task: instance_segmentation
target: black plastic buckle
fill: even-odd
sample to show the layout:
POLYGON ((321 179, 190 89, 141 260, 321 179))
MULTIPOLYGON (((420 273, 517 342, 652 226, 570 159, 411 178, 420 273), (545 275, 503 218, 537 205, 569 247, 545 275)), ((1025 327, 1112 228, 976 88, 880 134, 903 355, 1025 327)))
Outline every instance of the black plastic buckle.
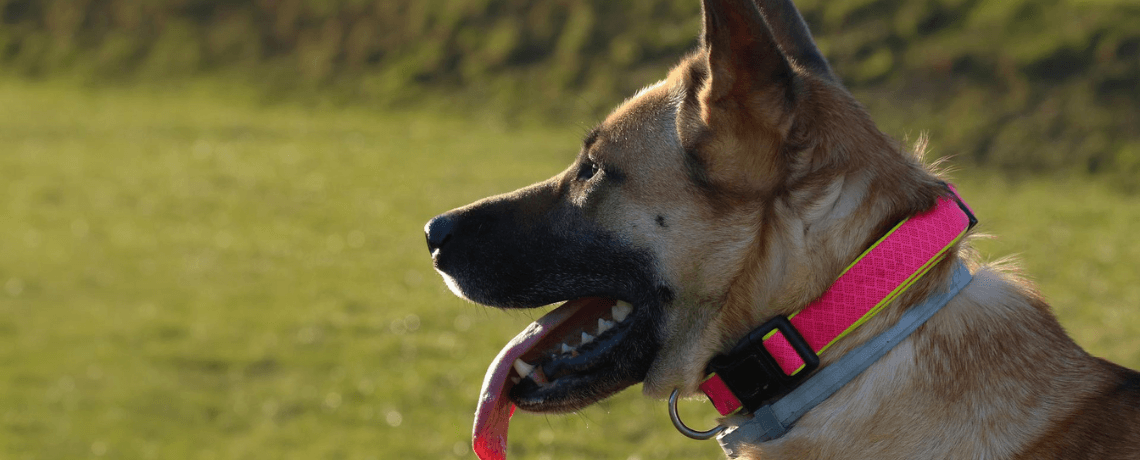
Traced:
POLYGON ((712 360, 708 366, 708 372, 717 374, 748 411, 754 411, 766 402, 790 392, 819 366, 819 357, 785 316, 777 316, 751 332, 743 339, 726 355, 719 355, 712 360), (763 344, 763 339, 771 330, 779 330, 806 365, 793 375, 787 376, 763 344))

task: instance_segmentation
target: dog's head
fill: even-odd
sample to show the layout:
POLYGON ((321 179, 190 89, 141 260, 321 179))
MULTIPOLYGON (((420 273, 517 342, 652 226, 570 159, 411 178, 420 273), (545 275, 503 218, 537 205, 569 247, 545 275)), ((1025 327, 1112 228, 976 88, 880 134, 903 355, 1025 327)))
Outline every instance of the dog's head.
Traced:
POLYGON ((901 218, 931 206, 944 188, 917 160, 880 132, 833 74, 789 0, 705 0, 701 45, 665 78, 624 102, 586 137, 576 160, 562 174, 524 189, 480 201, 436 217, 425 228, 435 266, 456 294, 478 303, 503 308, 531 308, 569 300, 575 314, 525 351, 509 397, 522 409, 543 412, 576 410, 641 381, 650 396, 662 397, 675 387, 688 394, 696 390, 710 358, 730 348, 744 334, 773 315, 793 313, 823 292, 848 263, 901 218))

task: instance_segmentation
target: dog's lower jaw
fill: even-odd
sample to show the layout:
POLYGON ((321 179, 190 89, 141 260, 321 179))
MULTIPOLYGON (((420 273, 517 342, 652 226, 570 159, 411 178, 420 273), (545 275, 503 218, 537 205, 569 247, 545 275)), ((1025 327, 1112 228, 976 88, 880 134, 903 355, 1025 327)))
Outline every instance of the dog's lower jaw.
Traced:
POLYGON ((539 385, 529 380, 522 381, 512 389, 511 400, 522 410, 539 413, 566 413, 582 409, 638 383, 636 379, 607 378, 594 375, 571 375, 546 385, 539 385), (558 386, 571 386, 570 390, 560 390, 558 386), (545 393, 558 393, 554 398, 545 393))

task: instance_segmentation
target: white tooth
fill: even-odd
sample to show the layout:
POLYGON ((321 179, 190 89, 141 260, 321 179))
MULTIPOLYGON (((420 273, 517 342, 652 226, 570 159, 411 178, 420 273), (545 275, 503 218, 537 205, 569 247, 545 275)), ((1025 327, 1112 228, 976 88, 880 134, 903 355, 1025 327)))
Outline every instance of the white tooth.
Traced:
POLYGON ((520 377, 526 377, 534 370, 535 366, 532 365, 525 362, 520 359, 516 359, 514 363, 514 368, 518 373, 520 377))
POLYGON ((561 352, 564 353, 570 353, 576 349, 571 347, 566 344, 567 343, 562 343, 561 346, 561 352))
POLYGON ((514 384, 518 384, 521 380, 521 378, 517 376, 511 376, 510 379, 514 384))
POLYGON ((627 302, 623 301, 617 301, 617 303, 612 307, 611 312, 616 322, 620 322, 624 321, 632 311, 633 309, 632 305, 627 302))
POLYGON ((586 332, 582 332, 581 335, 581 344, 586 344, 591 342, 594 340, 594 336, 592 336, 586 332))
POLYGON ((608 321, 603 318, 599 318, 598 323, 597 332, 599 335, 612 328, 615 323, 608 321))

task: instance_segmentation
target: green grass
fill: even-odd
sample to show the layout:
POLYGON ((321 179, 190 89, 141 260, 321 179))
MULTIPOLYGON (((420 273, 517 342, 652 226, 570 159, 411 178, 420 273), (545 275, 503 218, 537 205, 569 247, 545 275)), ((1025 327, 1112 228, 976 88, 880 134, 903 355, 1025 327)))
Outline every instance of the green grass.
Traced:
MULTIPOLYGON (((244 94, 191 86, 161 90, 81 90, 71 84, 0 81, 0 399, 0 457, 7 459, 139 458, 170 459, 324 459, 469 458, 470 423, 483 372, 500 347, 538 313, 505 313, 467 304, 448 293, 430 267, 421 228, 432 215, 481 197, 516 188, 560 171, 572 157, 584 126, 507 128, 488 121, 425 113, 388 113, 289 106, 263 107, 244 94)), ((1095 353, 1135 367, 1140 365, 1140 247, 1132 240, 1140 231, 1140 200, 1088 181, 1034 179, 1011 185, 983 172, 959 173, 961 188, 997 240, 980 242, 987 254, 1020 253, 1029 274, 1037 278, 1075 338, 1095 353)), ((715 442, 693 442, 672 431, 663 402, 644 399, 636 389, 569 417, 517 415, 512 430, 512 458, 719 458, 715 442)), ((711 410, 694 401, 682 409, 695 426, 710 424, 711 410)))

